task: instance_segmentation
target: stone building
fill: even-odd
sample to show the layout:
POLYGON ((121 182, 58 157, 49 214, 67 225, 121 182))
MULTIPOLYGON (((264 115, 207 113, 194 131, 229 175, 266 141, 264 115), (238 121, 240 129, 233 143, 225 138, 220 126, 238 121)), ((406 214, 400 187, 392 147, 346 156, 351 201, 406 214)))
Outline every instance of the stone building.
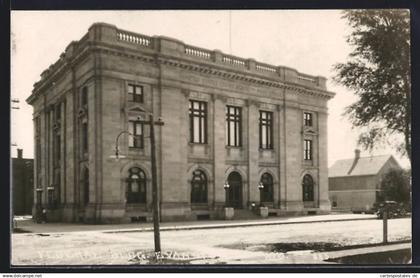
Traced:
POLYGON ((383 177, 392 169, 403 170, 392 155, 386 155, 363 157, 360 156, 360 150, 355 150, 355 157, 351 159, 344 159, 336 161, 329 169, 329 194, 333 210, 340 210, 358 212, 371 212, 374 204, 377 200, 381 191, 380 184, 383 177))
POLYGON ((259 182, 263 182, 262 201, 269 208, 271 215, 329 212, 327 160, 327 101, 335 95, 326 89, 325 77, 307 75, 290 68, 271 65, 189 45, 175 39, 161 36, 151 37, 118 29, 112 25, 96 22, 81 39, 70 43, 57 61, 41 74, 41 80, 35 84, 32 94, 26 101, 34 107, 35 145, 35 202, 48 207, 48 218, 62 221, 79 221, 101 223, 148 219, 152 214, 151 175, 149 126, 137 122, 151 114, 163 120, 164 125, 155 128, 161 221, 189 219, 218 218, 227 200, 235 209, 235 215, 246 214, 252 205, 260 202, 259 182), (123 134, 118 143, 119 152, 124 158, 115 159, 116 137, 122 131, 129 131, 132 135, 123 134), (225 201, 224 182, 230 184, 225 201))
POLYGON ((17 157, 12 158, 12 201, 13 215, 29 215, 32 213, 33 199, 33 194, 34 190, 33 185, 33 166, 34 162, 33 159, 23 158, 23 149, 17 149, 17 157))

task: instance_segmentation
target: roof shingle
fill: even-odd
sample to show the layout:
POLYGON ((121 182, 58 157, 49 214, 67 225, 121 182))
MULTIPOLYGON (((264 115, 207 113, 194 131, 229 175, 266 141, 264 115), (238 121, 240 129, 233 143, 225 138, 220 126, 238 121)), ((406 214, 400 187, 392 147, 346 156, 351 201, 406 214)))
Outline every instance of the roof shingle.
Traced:
POLYGON ((349 172, 353 165, 355 158, 349 159, 345 159, 336 161, 329 169, 329 177, 346 177, 355 176, 372 175, 376 175, 381 169, 388 160, 392 158, 392 155, 379 155, 381 156, 360 157, 357 162, 353 169, 349 174, 349 172))

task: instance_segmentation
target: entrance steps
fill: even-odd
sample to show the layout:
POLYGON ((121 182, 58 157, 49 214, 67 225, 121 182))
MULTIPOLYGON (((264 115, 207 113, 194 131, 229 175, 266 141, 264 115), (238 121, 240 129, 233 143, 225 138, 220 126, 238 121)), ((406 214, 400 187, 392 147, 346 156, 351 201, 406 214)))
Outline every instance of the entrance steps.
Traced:
POLYGON ((252 210, 242 209, 235 209, 234 212, 234 218, 232 219, 239 220, 255 219, 259 219, 262 217, 258 215, 257 216, 256 212, 250 211, 252 210))

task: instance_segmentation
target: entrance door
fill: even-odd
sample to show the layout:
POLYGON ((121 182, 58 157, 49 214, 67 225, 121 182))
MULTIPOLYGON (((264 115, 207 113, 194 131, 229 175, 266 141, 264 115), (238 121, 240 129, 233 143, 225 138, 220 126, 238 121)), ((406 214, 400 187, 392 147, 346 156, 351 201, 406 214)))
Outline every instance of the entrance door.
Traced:
POLYGON ((236 172, 232 172, 228 177, 228 182, 229 186, 228 193, 228 199, 227 201, 229 206, 236 208, 242 208, 242 180, 240 174, 236 172))

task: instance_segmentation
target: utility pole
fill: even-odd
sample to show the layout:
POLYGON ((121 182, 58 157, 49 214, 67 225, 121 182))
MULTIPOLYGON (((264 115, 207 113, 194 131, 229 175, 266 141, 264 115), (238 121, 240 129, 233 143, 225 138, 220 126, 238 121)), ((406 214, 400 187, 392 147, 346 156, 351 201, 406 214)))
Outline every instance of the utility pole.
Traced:
MULTIPOLYGON (((150 131, 151 153, 151 160, 152 182, 153 211, 154 233, 155 254, 156 256, 161 252, 160 235, 160 231, 159 206, 157 177, 156 154, 154 126, 154 125, 163 126, 164 122, 160 118, 155 122, 152 115, 150 113, 149 120, 141 120, 137 122, 146 125, 150 125, 150 131)), ((116 139, 115 156, 111 156, 117 159, 124 157, 119 154, 118 144, 120 136, 125 133, 131 136, 134 136, 127 131, 123 131, 118 134, 116 139)))
POLYGON ((154 123, 153 115, 149 115, 149 121, 138 121, 141 123, 150 125, 150 131, 151 153, 151 159, 152 181, 152 186, 153 208, 154 234, 155 253, 161 253, 160 236, 160 230, 159 207, 158 191, 157 178, 156 155, 154 125, 158 125, 161 126, 165 124, 160 119, 154 123))
POLYGON ((153 213, 154 229, 154 233, 155 253, 161 253, 160 236, 160 232, 159 205, 158 192, 157 179, 156 156, 155 143, 154 124, 161 125, 165 124, 162 121, 154 122, 153 115, 149 116, 150 125, 150 129, 151 151, 151 157, 152 179, 152 184, 153 206, 153 213))
POLYGON ((386 203, 383 209, 382 215, 383 221, 383 242, 384 244, 388 243, 388 216, 389 212, 387 204, 386 203))

